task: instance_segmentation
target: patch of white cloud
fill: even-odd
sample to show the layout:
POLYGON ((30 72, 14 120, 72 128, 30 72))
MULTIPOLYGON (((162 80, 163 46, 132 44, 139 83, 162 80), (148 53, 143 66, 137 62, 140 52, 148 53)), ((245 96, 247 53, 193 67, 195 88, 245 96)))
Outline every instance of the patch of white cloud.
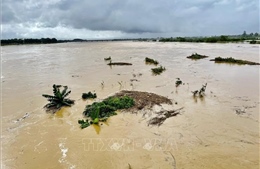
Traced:
POLYGON ((40 38, 38 37, 47 38, 52 38, 54 37, 60 39, 73 39, 77 38, 86 39, 109 39, 126 37, 127 36, 123 33, 119 31, 95 31, 84 29, 77 29, 70 27, 66 27, 63 25, 59 25, 55 27, 40 27, 41 23, 35 23, 31 24, 27 23, 26 26, 24 24, 6 25, 2 25, 2 31, 3 37, 4 39, 13 38, 40 38), (11 34, 13 34, 13 36, 9 35, 10 31, 11 30, 12 30, 11 34), (9 36, 4 37, 5 34, 9 36))

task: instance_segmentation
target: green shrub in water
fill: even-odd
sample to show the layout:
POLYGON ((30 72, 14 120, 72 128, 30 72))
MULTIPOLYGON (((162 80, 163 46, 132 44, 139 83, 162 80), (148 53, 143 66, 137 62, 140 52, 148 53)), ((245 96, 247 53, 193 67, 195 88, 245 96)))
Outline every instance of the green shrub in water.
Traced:
MULTIPOLYGON (((127 96, 122 96, 124 97, 110 97, 101 102, 95 102, 91 105, 87 105, 83 113, 84 115, 85 116, 91 120, 90 123, 91 124, 98 124, 99 121, 106 121, 107 118, 111 116, 116 115, 116 110, 125 109, 129 108, 133 106, 134 106, 134 100, 131 98, 127 96)), ((80 123, 79 123, 79 124, 83 125, 80 123)))

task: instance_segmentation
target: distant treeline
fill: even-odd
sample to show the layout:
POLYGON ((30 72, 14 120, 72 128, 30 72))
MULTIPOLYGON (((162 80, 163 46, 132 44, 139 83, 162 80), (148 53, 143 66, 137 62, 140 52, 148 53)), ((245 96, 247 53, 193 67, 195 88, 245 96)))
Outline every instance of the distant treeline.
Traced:
POLYGON ((7 39, 1 40, 1 44, 2 46, 7 45, 16 45, 33 44, 45 44, 58 43, 75 42, 98 42, 115 41, 125 41, 136 40, 134 39, 119 39, 97 40, 86 40, 82 39, 64 40, 58 40, 55 38, 50 38, 32 39, 33 38, 27 39, 20 39, 14 38, 16 39, 7 39))
POLYGON ((223 35, 219 36, 203 37, 187 37, 165 38, 160 38, 159 41, 162 42, 198 42, 213 43, 236 42, 247 41, 247 40, 255 42, 260 38, 258 33, 252 34, 254 33, 248 34, 247 35, 245 31, 242 35, 223 35))
POLYGON ((51 38, 31 39, 11 39, 1 40, 1 45, 14 45, 33 44, 48 44, 55 43, 76 42, 97 42, 118 41, 144 41, 149 42, 153 41, 166 42, 196 42, 213 43, 217 43, 236 42, 240 42, 247 41, 251 44, 260 44, 260 37, 258 33, 253 33, 247 34, 244 30, 243 34, 239 35, 223 35, 219 36, 203 37, 184 37, 156 38, 147 38, 129 39, 131 38, 125 39, 113 39, 93 40, 76 39, 70 40, 58 40, 55 38, 51 38))
POLYGON ((1 40, 1 45, 15 45, 30 44, 43 44, 58 43, 58 40, 54 38, 43 38, 39 39, 13 39, 1 40))

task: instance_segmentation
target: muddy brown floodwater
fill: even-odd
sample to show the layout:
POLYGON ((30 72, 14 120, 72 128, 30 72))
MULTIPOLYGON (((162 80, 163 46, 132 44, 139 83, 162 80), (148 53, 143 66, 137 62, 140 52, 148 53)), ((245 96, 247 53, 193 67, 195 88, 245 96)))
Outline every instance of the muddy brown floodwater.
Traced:
POLYGON ((252 61, 259 62, 259 45, 239 44, 168 43, 150 42, 94 42, 92 43, 70 43, 43 45, 6 46, 1 47, 2 65, 2 74, 1 78, 2 90, 2 108, 1 117, 2 131, 1 135, 2 151, 1 166, 6 169, 57 169, 61 168, 76 169, 125 169, 144 169, 148 168, 161 169, 175 168, 182 169, 259 169, 259 66, 217 64, 208 60, 218 57, 232 57, 252 61), (98 126, 91 126, 81 131, 77 122, 82 116, 85 105, 91 104, 94 100, 82 101, 81 94, 89 91, 96 92, 98 97, 95 101, 99 101, 121 90, 131 90, 151 92, 170 98, 173 102, 173 109, 183 108, 180 115, 167 119, 160 127, 154 126, 148 126, 146 117, 140 114, 122 113, 112 117, 105 124, 98 126), (52 84, 68 85, 72 92, 69 97, 76 100, 75 105, 70 108, 64 108, 55 114, 47 114, 42 107, 48 102, 40 94, 52 94, 52 84), (151 72, 152 65, 146 65, 144 61, 146 56, 158 60, 167 70, 160 75, 154 77, 151 72), (202 98, 193 98, 191 91, 197 90, 207 82, 206 96, 202 98), (132 63, 132 66, 108 66, 104 59, 111 56, 113 62, 125 62, 132 63), (211 57, 196 61, 185 58, 195 52, 211 57), (180 78, 185 84, 175 88, 176 78, 180 78))

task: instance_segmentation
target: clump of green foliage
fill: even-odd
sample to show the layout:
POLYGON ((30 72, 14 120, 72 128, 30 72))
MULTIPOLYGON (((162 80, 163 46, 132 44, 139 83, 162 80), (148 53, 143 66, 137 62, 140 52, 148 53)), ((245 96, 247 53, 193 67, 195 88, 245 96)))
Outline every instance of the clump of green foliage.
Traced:
POLYGON ((113 96, 115 97, 110 97, 106 99, 101 102, 95 102, 91 105, 87 105, 83 113, 85 117, 87 117, 88 118, 86 122, 83 120, 79 120, 78 123, 81 124, 81 128, 85 128, 85 126, 90 126, 85 123, 94 124, 98 124, 100 120, 101 121, 106 121, 108 117, 115 115, 117 110, 126 109, 131 107, 135 105, 133 98, 132 98, 128 96, 117 97, 113 96), (89 122, 88 120, 89 118, 89 122))
POLYGON ((231 57, 227 58, 217 57, 214 59, 209 61, 214 61, 218 63, 229 63, 245 65, 245 64, 250 65, 260 65, 259 63, 249 61, 243 60, 241 60, 235 59, 231 57))
POLYGON ((84 120, 78 120, 78 122, 81 126, 80 125, 81 129, 83 129, 90 126, 89 120, 87 118, 84 122, 84 120))
POLYGON ((145 60, 146 64, 151 64, 158 65, 159 63, 159 62, 153 59, 146 57, 145 60))
POLYGON ((82 95, 82 99, 92 99, 97 98, 97 97, 96 93, 93 93, 89 92, 87 93, 83 93, 82 95))
POLYGON ((159 75, 164 71, 166 70, 165 67, 159 66, 161 67, 155 68, 153 68, 151 69, 154 75, 159 75))
POLYGON ((46 108, 48 110, 57 110, 61 108, 63 106, 70 106, 74 104, 74 100, 69 100, 71 99, 66 98, 71 92, 72 91, 67 91, 68 87, 67 86, 55 85, 54 83, 53 88, 53 96, 45 94, 41 95, 46 98, 50 103, 47 104, 43 107, 46 108), (60 88, 63 87, 63 89, 61 92, 60 88))
POLYGON ((192 55, 187 57, 187 58, 196 60, 206 58, 209 56, 202 55, 195 53, 193 54, 192 55))
POLYGON ((177 78, 177 81, 175 82, 176 86, 177 87, 182 84, 182 80, 181 82, 180 78, 177 78))

